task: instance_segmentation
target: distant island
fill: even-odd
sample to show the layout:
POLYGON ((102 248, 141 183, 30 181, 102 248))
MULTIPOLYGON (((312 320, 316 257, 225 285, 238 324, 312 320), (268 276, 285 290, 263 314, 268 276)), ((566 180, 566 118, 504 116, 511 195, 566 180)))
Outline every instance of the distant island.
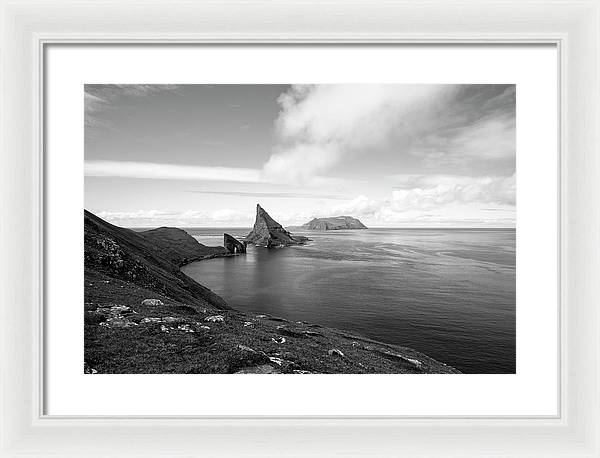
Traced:
POLYGON ((334 216, 336 217, 319 218, 315 218, 308 222, 300 226, 293 226, 289 229, 304 230, 313 230, 318 231, 337 230, 360 229, 368 229, 359 219, 349 216, 334 216))

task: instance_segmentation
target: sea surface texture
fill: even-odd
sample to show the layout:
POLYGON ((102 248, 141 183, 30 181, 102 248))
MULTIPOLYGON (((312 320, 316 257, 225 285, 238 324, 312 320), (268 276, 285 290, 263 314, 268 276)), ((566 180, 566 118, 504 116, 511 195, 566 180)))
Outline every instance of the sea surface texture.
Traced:
MULTIPOLYGON (((515 345, 515 229, 370 229, 361 230, 293 232, 313 239, 308 245, 273 249, 249 247, 248 254, 196 262, 182 268, 185 273, 221 296, 232 306, 241 310, 268 314, 296 321, 305 321, 354 332, 381 341, 410 347, 466 373, 515 373, 515 345)), ((223 231, 242 239, 250 228, 186 228, 198 241, 207 245, 223 245, 223 231)))

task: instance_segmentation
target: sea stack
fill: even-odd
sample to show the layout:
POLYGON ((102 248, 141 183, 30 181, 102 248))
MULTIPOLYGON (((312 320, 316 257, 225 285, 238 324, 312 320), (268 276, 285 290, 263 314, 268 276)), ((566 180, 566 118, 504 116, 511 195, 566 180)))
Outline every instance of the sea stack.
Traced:
POLYGON ((274 248, 278 248, 286 246, 303 244, 309 239, 301 236, 293 236, 277 222, 257 203, 256 219, 252 231, 246 236, 245 241, 261 247, 274 248))
POLYGON ((247 242, 241 242, 234 237, 229 234, 225 233, 224 236, 224 247, 228 255, 229 254, 237 254, 246 253, 246 248, 247 242))

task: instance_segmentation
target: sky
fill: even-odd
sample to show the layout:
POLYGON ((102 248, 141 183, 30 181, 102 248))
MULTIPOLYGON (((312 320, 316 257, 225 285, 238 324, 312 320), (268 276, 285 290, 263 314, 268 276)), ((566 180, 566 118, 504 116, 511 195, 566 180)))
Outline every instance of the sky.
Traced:
POLYGON ((516 97, 514 85, 404 85, 382 84, 330 85, 85 85, 85 208, 110 222, 125 227, 251 227, 257 202, 284 226, 302 224, 315 217, 346 215, 356 217, 369 227, 515 227, 516 210, 516 97))

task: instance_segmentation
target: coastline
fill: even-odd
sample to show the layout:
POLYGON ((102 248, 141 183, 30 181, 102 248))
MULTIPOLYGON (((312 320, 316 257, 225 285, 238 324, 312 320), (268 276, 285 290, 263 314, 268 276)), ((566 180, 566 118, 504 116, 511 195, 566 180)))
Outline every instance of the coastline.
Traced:
POLYGON ((213 253, 215 254, 211 254, 194 258, 187 260, 186 260, 180 264, 179 265, 180 268, 195 262, 203 261, 218 258, 224 258, 236 256, 240 255, 241 254, 225 253, 213 253))
MULTIPOLYGON (((366 338, 356 334, 307 322, 295 322, 273 316, 252 314, 234 309, 222 298, 181 272, 180 267, 193 262, 237 255, 219 252, 181 257, 185 253, 179 245, 177 254, 169 252, 169 245, 162 240, 148 244, 149 236, 111 225, 86 212, 85 315, 85 357, 84 372, 89 373, 288 373, 292 374, 343 373, 460 373, 456 369, 415 350, 366 338), (180 259, 177 265, 164 259, 180 259)), ((185 231, 173 228, 161 228, 179 236, 185 231)), ((216 249, 202 246, 186 233, 201 248, 216 249)), ((198 247, 185 241, 197 251, 198 247)))

